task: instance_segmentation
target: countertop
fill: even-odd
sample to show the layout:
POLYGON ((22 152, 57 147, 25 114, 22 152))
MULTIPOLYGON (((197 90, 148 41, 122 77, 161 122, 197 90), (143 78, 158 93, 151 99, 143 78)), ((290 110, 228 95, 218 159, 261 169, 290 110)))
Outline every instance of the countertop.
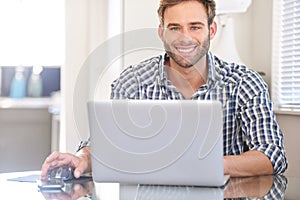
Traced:
POLYGON ((6 109, 25 108, 29 109, 40 108, 49 108, 52 104, 52 99, 48 97, 44 98, 30 98, 14 99, 6 97, 0 97, 0 109, 6 109))

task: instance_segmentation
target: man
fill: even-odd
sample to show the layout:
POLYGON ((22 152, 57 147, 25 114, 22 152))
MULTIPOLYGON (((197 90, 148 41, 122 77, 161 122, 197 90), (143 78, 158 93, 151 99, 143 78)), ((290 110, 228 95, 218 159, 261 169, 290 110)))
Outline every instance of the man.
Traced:
MULTIPOLYGON (((233 176, 248 176, 283 173, 287 167, 287 163, 283 141, 283 135, 279 128, 274 115, 266 84, 257 73, 243 66, 223 61, 209 52, 210 42, 216 34, 217 26, 214 21, 215 13, 215 2, 211 0, 161 0, 158 11, 160 22, 158 33, 164 45, 166 52, 164 56, 153 57, 135 66, 131 66, 123 71, 121 75, 112 85, 111 99, 161 99, 165 100, 184 99, 202 100, 207 99, 216 99, 222 102, 224 109, 224 126, 223 130, 224 150, 224 173, 233 176)), ((42 178, 45 178, 48 170, 55 166, 68 165, 75 167, 74 176, 78 177, 83 173, 91 170, 89 146, 84 145, 76 155, 55 152, 46 159, 42 168, 42 178)))

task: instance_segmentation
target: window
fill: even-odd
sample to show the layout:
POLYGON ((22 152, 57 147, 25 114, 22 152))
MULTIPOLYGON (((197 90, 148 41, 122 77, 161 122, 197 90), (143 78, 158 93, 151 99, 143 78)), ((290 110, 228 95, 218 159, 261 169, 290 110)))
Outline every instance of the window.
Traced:
POLYGON ((272 78, 272 98, 274 102, 276 107, 280 109, 283 108, 297 109, 300 108, 300 0, 274 0, 273 19, 273 48, 272 69, 273 73, 272 78))
POLYGON ((64 20, 64 0, 0 0, 0 66, 14 66, 21 65, 25 66, 40 65, 55 65, 55 66, 64 64, 64 20))

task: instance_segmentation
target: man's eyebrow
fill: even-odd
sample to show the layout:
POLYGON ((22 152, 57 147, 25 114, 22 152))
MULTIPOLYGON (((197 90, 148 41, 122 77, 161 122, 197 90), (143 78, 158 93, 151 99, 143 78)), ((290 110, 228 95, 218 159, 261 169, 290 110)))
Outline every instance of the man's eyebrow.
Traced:
POLYGON ((200 25, 205 26, 205 23, 201 22, 192 22, 188 24, 191 25, 200 25))
POLYGON ((166 28, 176 26, 180 26, 180 24, 176 23, 170 23, 166 26, 168 27, 166 28))
MULTIPOLYGON (((205 23, 201 22, 190 22, 189 25, 198 25, 205 26, 205 23)), ((175 26, 179 27, 177 26, 182 26, 178 23, 169 23, 167 26, 167 28, 175 26)))

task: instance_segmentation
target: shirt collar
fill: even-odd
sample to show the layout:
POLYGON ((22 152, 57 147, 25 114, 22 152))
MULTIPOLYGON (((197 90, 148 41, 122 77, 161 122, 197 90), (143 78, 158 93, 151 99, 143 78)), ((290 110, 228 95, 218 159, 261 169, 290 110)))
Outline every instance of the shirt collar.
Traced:
MULTIPOLYGON (((215 82, 216 82, 221 79, 216 71, 216 63, 214 55, 209 51, 207 54, 207 62, 209 71, 208 74, 207 83, 206 83, 209 89, 215 82)), ((163 82, 167 81, 166 68, 165 63, 170 59, 166 52, 162 57, 161 61, 159 65, 159 68, 160 80, 163 82)))
POLYGON ((222 80, 218 73, 217 72, 216 68, 218 67, 217 61, 215 60, 215 56, 210 52, 207 53, 208 66, 209 70, 208 75, 207 83, 209 87, 214 85, 217 82, 221 80, 222 80))
POLYGON ((167 80, 166 69, 165 64, 169 59, 169 57, 166 52, 165 54, 161 56, 163 58, 160 60, 159 67, 159 73, 161 82, 167 81, 168 79, 167 80))

